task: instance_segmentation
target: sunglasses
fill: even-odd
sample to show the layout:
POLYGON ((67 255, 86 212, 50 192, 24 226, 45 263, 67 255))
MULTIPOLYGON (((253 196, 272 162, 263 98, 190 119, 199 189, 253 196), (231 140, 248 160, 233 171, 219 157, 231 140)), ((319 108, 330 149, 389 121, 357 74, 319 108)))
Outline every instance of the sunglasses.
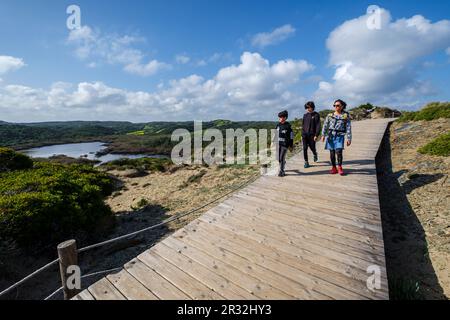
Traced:
POLYGON ((334 107, 341 107, 341 105, 339 104, 335 104, 334 107))

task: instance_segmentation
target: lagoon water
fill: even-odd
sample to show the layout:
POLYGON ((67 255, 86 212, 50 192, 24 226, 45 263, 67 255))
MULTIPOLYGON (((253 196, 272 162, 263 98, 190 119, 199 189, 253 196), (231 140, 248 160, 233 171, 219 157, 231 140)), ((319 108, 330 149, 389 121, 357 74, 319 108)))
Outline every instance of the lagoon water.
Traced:
POLYGON ((147 157, 162 157, 158 155, 134 154, 133 155, 127 154, 108 154, 98 157, 94 154, 106 148, 106 145, 102 142, 90 142, 88 143, 82 143, 64 144, 47 146, 35 148, 30 149, 21 151, 23 153, 31 157, 36 158, 47 158, 51 157, 55 155, 63 155, 74 158, 78 158, 82 156, 87 155, 87 159, 94 160, 98 160, 104 163, 112 161, 117 159, 126 158, 133 159, 147 157))

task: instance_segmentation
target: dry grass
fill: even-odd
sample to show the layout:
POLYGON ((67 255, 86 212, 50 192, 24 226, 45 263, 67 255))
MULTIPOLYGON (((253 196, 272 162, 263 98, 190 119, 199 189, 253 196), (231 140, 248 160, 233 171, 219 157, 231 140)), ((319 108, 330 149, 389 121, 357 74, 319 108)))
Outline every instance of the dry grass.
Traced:
MULTIPOLYGON (((204 167, 200 166, 191 166, 179 169, 174 172, 154 173, 143 177, 129 178, 123 176, 123 172, 117 171, 109 172, 119 177, 124 183, 125 188, 121 191, 110 197, 106 201, 115 212, 121 215, 127 214, 135 208, 139 207, 139 204, 145 203, 165 208, 167 210, 166 215, 172 215, 181 212, 185 212, 198 207, 216 198, 238 186, 257 174, 259 169, 254 166, 204 167)), ((174 222, 170 227, 176 229, 192 220, 207 210, 207 207, 179 223, 174 222)))

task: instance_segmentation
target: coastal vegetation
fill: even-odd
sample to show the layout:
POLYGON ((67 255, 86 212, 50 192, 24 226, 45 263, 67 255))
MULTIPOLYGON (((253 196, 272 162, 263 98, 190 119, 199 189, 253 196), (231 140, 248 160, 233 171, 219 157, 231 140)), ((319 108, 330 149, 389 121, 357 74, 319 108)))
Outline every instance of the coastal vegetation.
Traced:
POLYGON ((450 102, 433 102, 428 104, 418 111, 410 112, 403 112, 401 117, 400 117, 399 121, 403 122, 408 121, 420 121, 424 120, 426 121, 430 121, 442 118, 450 118, 450 102))
POLYGON ((446 157, 450 156, 450 132, 447 133, 442 135, 441 135, 429 143, 419 149, 418 151, 423 154, 427 154, 437 156, 441 156, 446 157))
POLYGON ((0 155, 0 216, 0 234, 3 240, 12 240, 22 246, 54 243, 83 234, 88 234, 104 223, 112 216, 111 210, 104 202, 104 198, 113 192, 114 181, 105 173, 100 172, 89 165, 66 165, 42 162, 34 162, 27 157, 7 148, 0 148, 0 155), (17 160, 12 166, 11 159, 17 160))

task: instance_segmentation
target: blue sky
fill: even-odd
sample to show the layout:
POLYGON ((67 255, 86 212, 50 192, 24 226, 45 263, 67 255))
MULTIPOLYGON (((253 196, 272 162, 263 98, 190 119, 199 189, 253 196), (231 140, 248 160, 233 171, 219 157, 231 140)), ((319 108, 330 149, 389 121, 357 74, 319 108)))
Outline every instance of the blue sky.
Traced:
POLYGON ((351 106, 369 102, 413 110, 428 101, 449 100, 450 68, 450 1, 252 1, 122 1, 0 0, 0 120, 22 122, 53 120, 128 120, 133 121, 214 119, 218 118, 262 120, 272 119, 278 110, 287 109, 297 117, 303 112, 302 107, 307 100, 315 100, 321 109, 329 107, 333 99, 344 98, 351 106), (81 29, 72 31, 66 27, 66 8, 73 3, 81 8, 81 29), (367 7, 376 4, 383 24, 380 30, 366 30, 363 22, 369 17, 367 7))

